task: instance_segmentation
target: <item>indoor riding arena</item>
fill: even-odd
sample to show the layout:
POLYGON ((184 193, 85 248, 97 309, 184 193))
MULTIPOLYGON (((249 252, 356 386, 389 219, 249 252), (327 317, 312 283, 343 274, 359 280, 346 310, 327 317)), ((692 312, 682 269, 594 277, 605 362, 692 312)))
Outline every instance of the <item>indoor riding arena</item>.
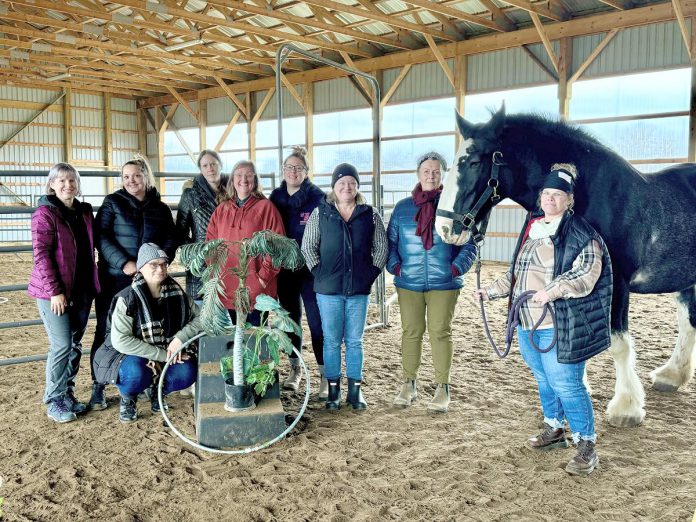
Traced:
MULTIPOLYGON (((680 164, 696 162, 696 4, 688 0, 267 0, 120 0, 4 0, 0 2, 0 516, 0 520, 237 521, 696 521, 696 385, 692 379, 696 365, 696 174, 680 164), (125 423, 119 382, 105 385, 106 409, 95 408, 90 359, 98 310, 92 306, 84 335, 73 335, 72 353, 82 353, 73 391, 46 401, 57 314, 52 307, 69 293, 59 274, 71 272, 73 288, 92 288, 91 270, 103 289, 114 281, 101 267, 109 254, 103 242, 114 230, 97 228, 112 193, 131 193, 127 162, 152 166, 152 183, 146 186, 173 214, 159 236, 183 243, 179 226, 185 192, 205 177, 203 158, 214 158, 232 186, 216 204, 245 206, 235 173, 251 160, 263 196, 290 188, 287 161, 296 146, 306 150, 299 174, 336 199, 337 165, 349 162, 359 173, 358 191, 388 227, 398 201, 415 199, 424 156, 440 154, 442 183, 450 179, 454 233, 476 235, 478 259, 464 275, 451 324, 453 350, 446 411, 433 411, 429 403, 440 389, 428 332, 424 334, 416 397, 409 407, 393 404, 402 386, 402 314, 396 288, 405 268, 390 262, 371 287, 363 343, 362 392, 368 408, 350 407, 343 383, 337 411, 319 394, 326 379, 313 351, 307 312, 302 316, 302 377, 297 391, 283 386, 295 366, 281 353, 275 385, 247 411, 229 411, 218 359, 203 361, 207 335, 188 347, 196 372, 195 388, 157 399, 137 398, 137 418, 125 423), (505 350, 508 298, 482 303, 474 292, 508 272, 531 203, 510 196, 528 172, 504 154, 503 131, 489 132, 497 118, 527 113, 565 122, 595 146, 627 162, 636 182, 650 185, 671 167, 688 181, 686 188, 658 191, 642 206, 639 225, 620 211, 636 185, 614 181, 605 198, 610 225, 629 235, 635 225, 647 229, 623 249, 643 253, 653 245, 673 245, 642 267, 627 267, 609 239, 614 289, 629 288, 628 330, 615 327, 617 311, 605 311, 612 338, 584 367, 594 413, 598 466, 584 477, 565 472, 577 450, 567 424, 568 447, 544 451, 530 448, 529 439, 545 428, 536 379, 521 356, 516 335, 508 356, 501 359, 489 342, 486 326, 499 351, 505 350), (79 227, 65 206, 54 214, 67 225, 46 231, 37 218, 50 200, 74 201, 74 208, 94 210, 79 227), (486 173, 469 198, 461 188, 480 166, 486 173), (679 216, 656 231, 647 225, 658 213, 679 216), (80 186, 64 200, 58 182, 75 178, 80 186), (80 175, 71 178, 52 166, 69 163, 80 175), (476 139, 498 149, 486 157, 476 139), (692 261, 668 264, 677 255, 692 261), (472 211, 481 192, 488 198, 472 211)), ((185 268, 179 254, 162 268, 186 290, 185 268)), ((577 190, 572 218, 580 220, 596 192, 577 190)), ((556 150, 557 163, 579 163, 582 158, 556 150)), ((147 223, 144 203, 128 219, 147 223)), ((452 243, 434 225, 434 244, 452 243)), ((232 354, 234 328, 221 345, 232 354)), ((543 139, 530 132, 516 142, 543 139)), ((377 259, 377 239, 368 250, 377 259)), ((460 276, 452 262, 451 281, 460 276)))

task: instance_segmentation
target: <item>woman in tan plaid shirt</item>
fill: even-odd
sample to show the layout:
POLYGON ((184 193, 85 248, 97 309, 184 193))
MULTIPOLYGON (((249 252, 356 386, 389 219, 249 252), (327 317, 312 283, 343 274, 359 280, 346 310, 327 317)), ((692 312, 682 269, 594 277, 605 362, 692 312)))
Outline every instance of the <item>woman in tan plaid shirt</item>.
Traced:
POLYGON ((599 461, 595 448, 596 438, 592 403, 583 379, 586 360, 609 346, 609 317, 611 298, 611 265, 606 247, 602 239, 584 219, 571 213, 574 202, 573 187, 577 172, 573 164, 557 164, 552 166, 539 197, 540 213, 530 213, 520 236, 510 269, 506 274, 486 287, 475 292, 475 296, 485 300, 505 297, 512 293, 513 300, 526 291, 536 291, 532 297, 521 305, 518 338, 521 354, 536 379, 544 417, 544 428, 541 434, 528 440, 530 447, 537 450, 568 447, 563 421, 567 420, 579 452, 566 466, 567 473, 583 475, 591 473, 599 461), (533 330, 548 302, 552 304, 557 318, 557 332, 549 315, 533 330), (534 345, 545 351, 553 341, 555 332, 558 340, 550 351, 541 353, 534 345))

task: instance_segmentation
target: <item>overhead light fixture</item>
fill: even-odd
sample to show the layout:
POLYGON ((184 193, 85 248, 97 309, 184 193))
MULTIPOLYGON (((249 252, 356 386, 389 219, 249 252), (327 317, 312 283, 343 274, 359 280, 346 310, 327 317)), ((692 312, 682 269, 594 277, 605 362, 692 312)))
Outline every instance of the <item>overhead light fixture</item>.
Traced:
POLYGON ((164 50, 169 52, 171 51, 175 51, 187 48, 196 45, 200 45, 206 42, 202 39, 198 38, 198 39, 191 40, 178 43, 165 47, 164 50))
POLYGON ((56 81, 71 78, 71 74, 68 72, 64 73, 62 73, 51 77, 45 78, 45 81, 56 81))

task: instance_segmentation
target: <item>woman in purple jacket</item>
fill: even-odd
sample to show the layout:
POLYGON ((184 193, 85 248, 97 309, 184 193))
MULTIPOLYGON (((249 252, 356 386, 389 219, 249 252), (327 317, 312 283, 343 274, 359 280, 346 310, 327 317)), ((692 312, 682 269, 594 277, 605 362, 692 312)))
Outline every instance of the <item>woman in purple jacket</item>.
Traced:
POLYGON ((69 163, 58 163, 50 169, 46 186, 46 194, 39 199, 38 207, 32 216, 32 237, 34 264, 28 287, 28 294, 36 299, 39 312, 48 335, 49 347, 46 369, 46 385, 43 399, 46 404, 48 417, 59 423, 69 422, 76 419, 76 414, 86 411, 86 405, 77 401, 74 394, 75 383, 82 351, 81 340, 85 331, 92 302, 99 289, 94 256, 92 206, 76 199, 81 193, 79 172, 69 163))

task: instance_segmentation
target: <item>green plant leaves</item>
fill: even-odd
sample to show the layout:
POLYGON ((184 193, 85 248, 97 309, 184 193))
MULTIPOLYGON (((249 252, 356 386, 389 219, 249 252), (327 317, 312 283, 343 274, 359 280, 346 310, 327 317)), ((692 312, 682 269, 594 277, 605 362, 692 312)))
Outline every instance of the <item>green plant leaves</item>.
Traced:
POLYGON ((281 308, 279 302, 275 299, 265 294, 261 294, 257 296, 256 301, 254 307, 256 310, 268 312, 277 310, 281 308))
POLYGON ((302 267, 305 263, 299 247, 295 240, 278 234, 269 230, 265 230, 254 233, 248 244, 248 249, 250 257, 256 257, 268 255, 271 259, 272 264, 276 268, 283 268, 291 270, 297 270, 302 267))
POLYGON ((233 377, 233 356, 225 356, 220 359, 220 364, 222 378, 226 381, 233 377))

